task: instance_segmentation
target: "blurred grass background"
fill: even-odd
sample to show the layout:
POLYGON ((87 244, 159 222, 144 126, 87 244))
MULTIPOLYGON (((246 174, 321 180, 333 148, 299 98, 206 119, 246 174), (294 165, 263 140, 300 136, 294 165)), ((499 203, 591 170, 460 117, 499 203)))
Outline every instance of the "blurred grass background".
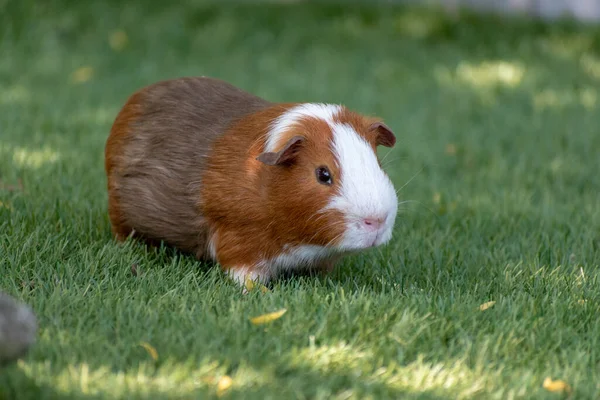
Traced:
POLYGON ((259 3, 186 1, 175 3, 152 1, 0 1, 0 288, 31 304, 40 318, 40 342, 24 360, 0 376, 0 398, 182 398, 216 396, 251 398, 548 398, 544 378, 563 379, 572 386, 575 398, 598 398, 600 333, 598 284, 600 251, 600 136, 599 132, 600 28, 567 21, 547 22, 461 13, 452 17, 435 10, 386 4, 302 2, 259 3), (405 203, 389 247, 346 260, 330 278, 281 281, 270 294, 244 297, 218 272, 179 255, 147 253, 137 245, 121 247, 112 242, 107 218, 103 150, 112 121, 130 93, 157 80, 189 75, 215 76, 273 101, 317 101, 342 103, 361 112, 379 115, 397 132, 398 146, 381 156, 405 203), (251 326, 247 318, 284 307, 289 311, 265 330, 251 326), (148 341, 159 352, 157 362, 137 344, 148 341), (217 384, 224 375, 232 377, 232 387, 220 392, 217 384), (495 300, 493 307, 479 312, 478 305, 495 300))

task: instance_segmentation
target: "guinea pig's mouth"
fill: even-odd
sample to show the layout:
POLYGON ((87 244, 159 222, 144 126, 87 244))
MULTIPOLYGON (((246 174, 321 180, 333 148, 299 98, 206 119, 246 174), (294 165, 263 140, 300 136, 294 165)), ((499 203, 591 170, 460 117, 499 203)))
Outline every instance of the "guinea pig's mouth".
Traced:
POLYGON ((376 231, 373 238, 369 238, 368 243, 369 244, 365 247, 367 248, 370 248, 377 247, 380 237, 382 234, 382 233, 378 231, 377 233, 376 231))
POLYGON ((387 240, 384 240, 385 232, 386 231, 379 231, 374 237, 370 237, 364 242, 366 242, 364 247, 362 248, 367 249, 372 249, 378 247, 387 243, 387 240))
POLYGON ((379 227, 375 228, 371 227, 367 227, 358 223, 354 219, 354 221, 349 222, 347 230, 343 240, 340 244, 340 249, 342 250, 359 251, 374 248, 386 244, 391 238, 391 228, 388 223, 384 223, 379 227))
POLYGON ((377 232, 376 236, 372 243, 369 247, 377 247, 386 243, 390 240, 388 239, 384 239, 387 233, 385 229, 382 230, 378 232, 377 232))

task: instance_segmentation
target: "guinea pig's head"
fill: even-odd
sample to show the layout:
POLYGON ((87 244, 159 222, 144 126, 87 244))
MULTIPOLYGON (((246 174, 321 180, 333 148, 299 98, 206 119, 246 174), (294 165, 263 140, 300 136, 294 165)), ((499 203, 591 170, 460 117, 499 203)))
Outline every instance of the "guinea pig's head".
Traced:
POLYGON ((397 199, 396 192, 388 176, 382 169, 376 154, 377 146, 393 147, 396 140, 392 131, 382 121, 356 113, 337 105, 305 103, 290 106, 271 122, 266 133, 263 152, 256 158, 265 165, 263 179, 267 202, 266 206, 273 214, 273 229, 278 229, 277 235, 287 241, 286 245, 317 245, 341 252, 361 250, 384 244, 390 240, 397 212, 397 199))

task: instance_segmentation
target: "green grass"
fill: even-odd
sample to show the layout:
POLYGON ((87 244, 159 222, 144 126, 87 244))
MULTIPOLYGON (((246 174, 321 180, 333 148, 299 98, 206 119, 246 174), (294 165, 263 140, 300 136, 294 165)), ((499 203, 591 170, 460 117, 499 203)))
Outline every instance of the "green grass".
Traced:
POLYGON ((469 16, 449 20, 436 13, 385 6, 368 8, 312 5, 209 6, 189 1, 187 7, 168 6, 166 2, 4 2, 0 8, 0 288, 32 305, 40 320, 39 342, 23 360, 0 373, 0 398, 205 398, 217 395, 217 379, 228 374, 234 383, 222 398, 397 398, 560 399, 541 387, 545 378, 563 379, 573 387, 573 399, 600 398, 600 109, 600 29, 567 23, 555 25, 469 16), (130 92, 158 80, 186 75, 213 75, 274 101, 328 101, 382 116, 398 135, 398 145, 384 160, 404 202, 391 245, 345 260, 330 278, 295 278, 277 282, 269 293, 244 296, 217 270, 168 251, 146 252, 139 244, 118 245, 112 240, 107 216, 103 149, 112 121, 130 92), (289 310, 282 318, 264 327, 253 326, 248 318, 282 308, 289 310), (118 52, 109 45, 109 36, 120 29, 128 35, 128 44, 118 52), (90 66, 88 81, 76 83, 73 79, 74 70, 90 66), (149 342, 159 354, 156 362, 138 343, 149 342), (495 300, 495 306, 481 312, 478 305, 495 300))

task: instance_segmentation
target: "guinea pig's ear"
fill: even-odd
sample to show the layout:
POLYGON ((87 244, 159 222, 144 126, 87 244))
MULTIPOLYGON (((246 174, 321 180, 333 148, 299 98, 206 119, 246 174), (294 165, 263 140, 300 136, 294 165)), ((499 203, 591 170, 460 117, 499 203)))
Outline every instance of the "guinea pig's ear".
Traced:
POLYGON ((373 130, 377 131, 377 142, 376 140, 377 145, 382 145, 386 147, 394 147, 396 142, 396 138, 394 134, 390 128, 382 122, 378 121, 370 125, 369 130, 373 131, 373 130))
POLYGON ((273 166, 276 165, 280 165, 291 162, 295 158, 298 153, 305 138, 301 136, 295 136, 287 141, 285 145, 277 152, 264 152, 260 154, 256 159, 267 165, 273 166))

